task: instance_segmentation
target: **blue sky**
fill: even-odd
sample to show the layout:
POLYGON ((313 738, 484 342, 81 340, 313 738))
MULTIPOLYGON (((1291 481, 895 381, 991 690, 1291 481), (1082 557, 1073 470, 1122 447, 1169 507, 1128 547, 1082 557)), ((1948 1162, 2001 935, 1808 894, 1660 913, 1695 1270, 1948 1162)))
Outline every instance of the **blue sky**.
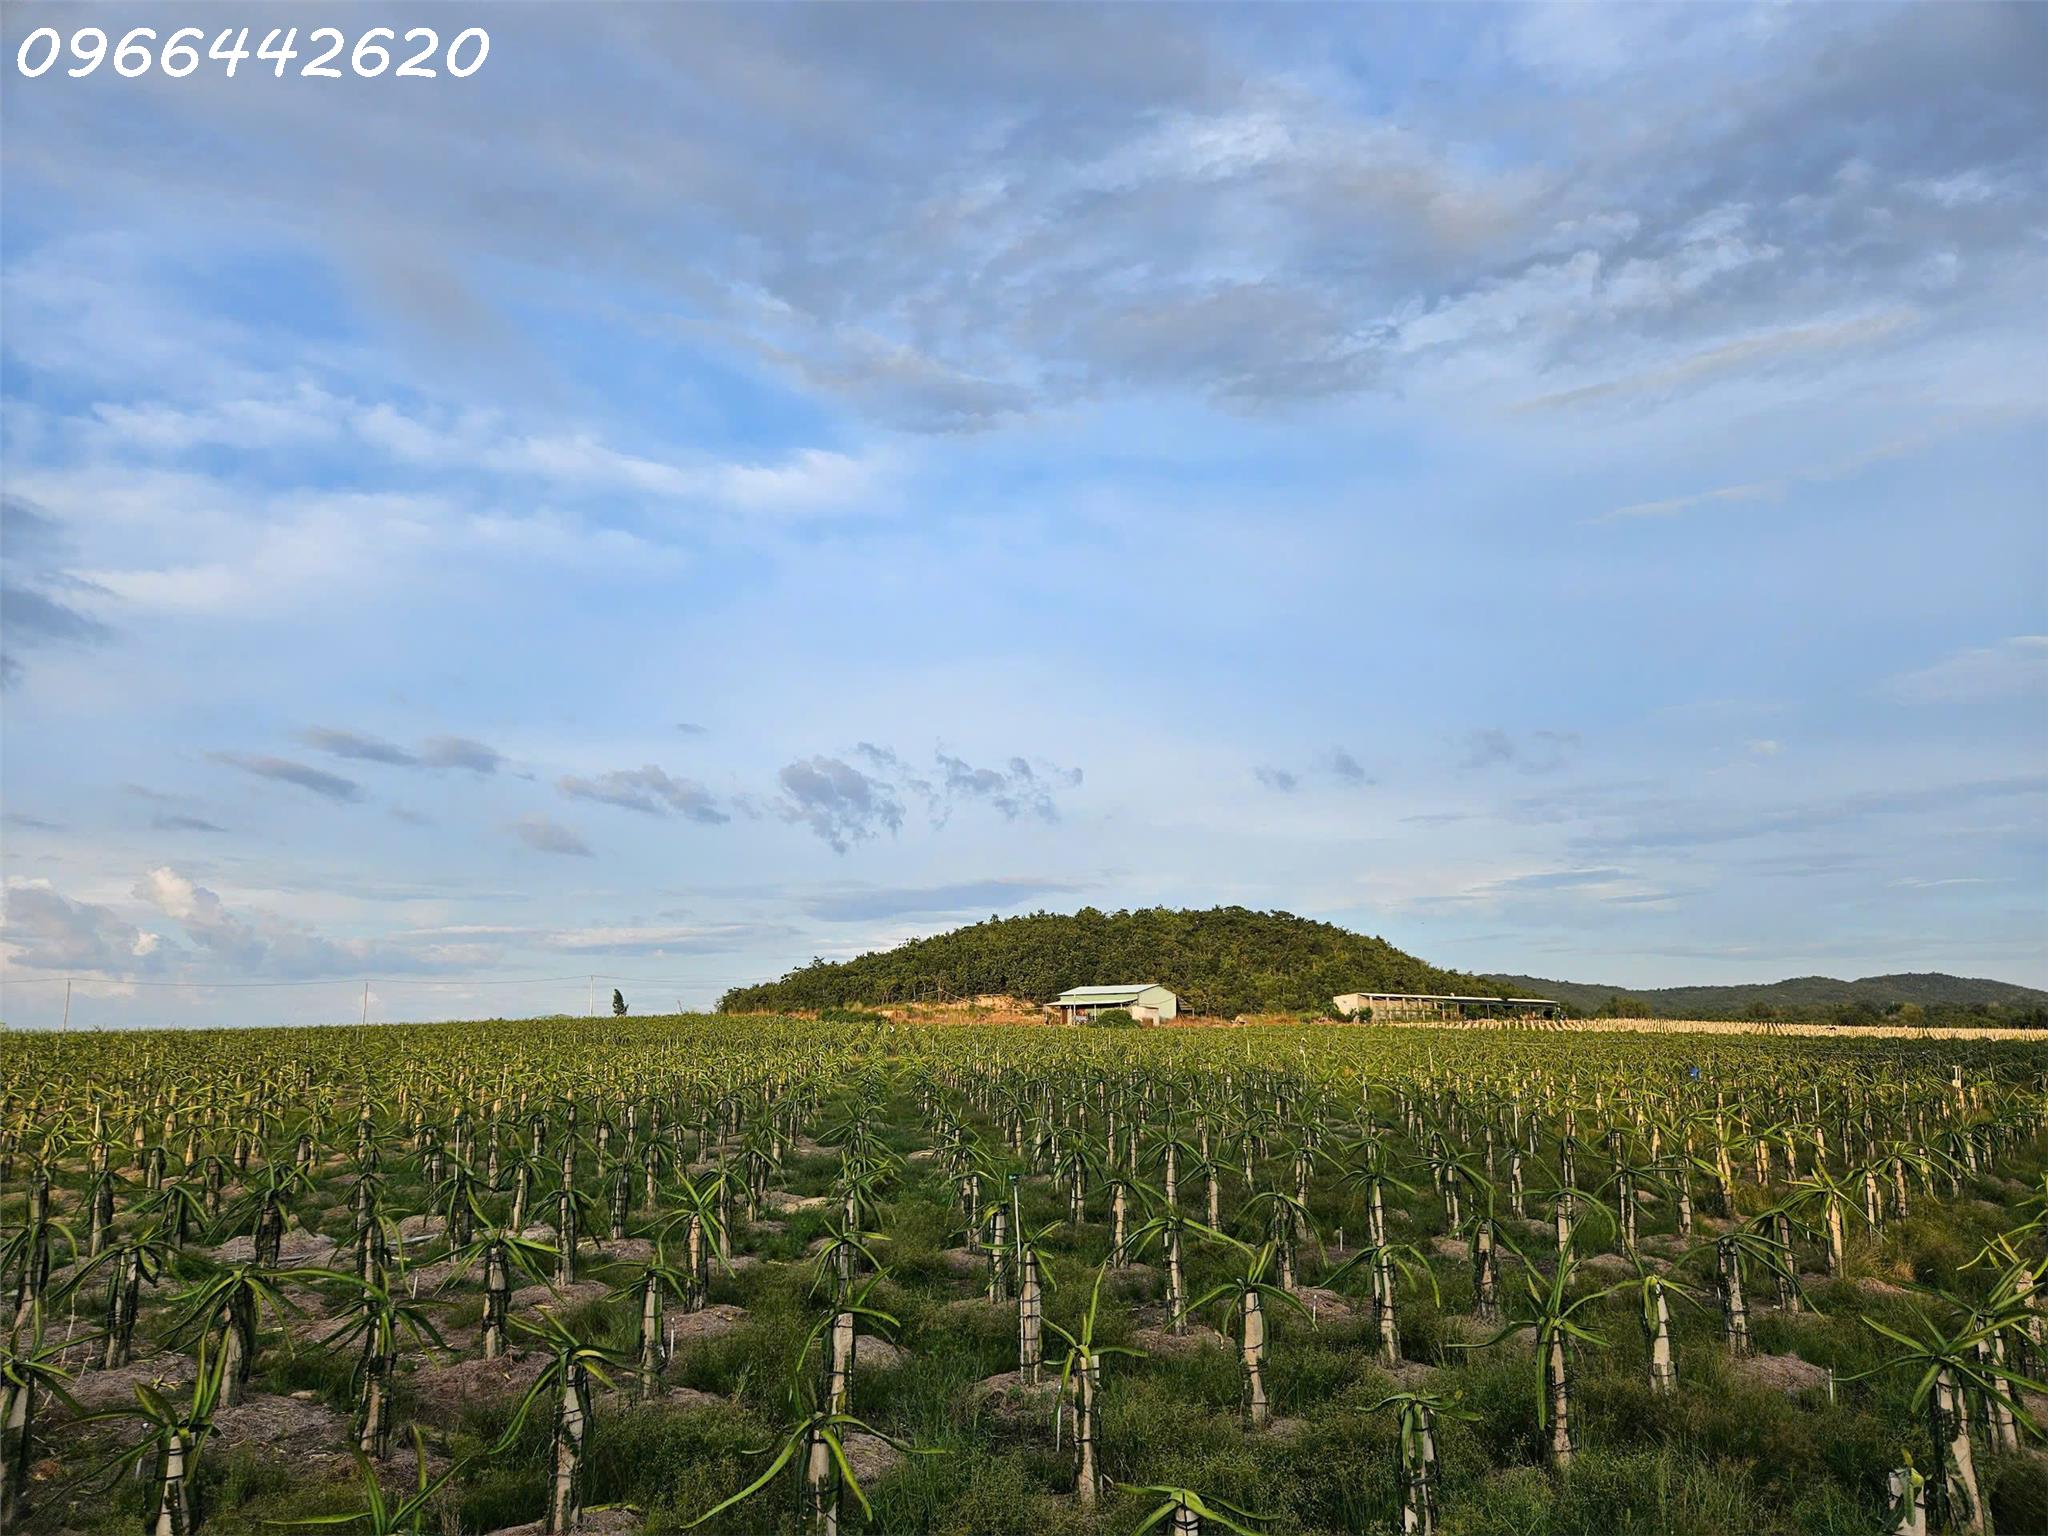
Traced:
MULTIPOLYGON (((491 27, 490 61, 470 80, 12 78, 0 106, 0 390, 4 392, 6 1018, 50 1022, 73 975, 79 1023, 352 1017, 368 976, 378 1017, 582 1007, 585 984, 480 988, 456 980, 616 973, 636 1004, 707 1003, 726 985, 1005 911, 1232 902, 1328 917, 1449 965, 1642 985, 1938 969, 2048 984, 2048 520, 2043 520, 2048 19, 2031 7, 679 8, 536 6, 435 14, 491 27), (309 985, 189 991, 119 983, 232 980, 309 985)), ((5 14, 6 58, 32 26, 134 18, 21 4, 5 14)))

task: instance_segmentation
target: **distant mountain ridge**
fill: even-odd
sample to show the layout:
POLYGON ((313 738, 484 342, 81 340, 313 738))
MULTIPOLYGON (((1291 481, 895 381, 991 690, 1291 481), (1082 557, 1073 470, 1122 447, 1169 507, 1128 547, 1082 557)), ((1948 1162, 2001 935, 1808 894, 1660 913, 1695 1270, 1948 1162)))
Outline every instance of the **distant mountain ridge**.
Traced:
POLYGON ((2048 1009, 2048 991, 1989 979, 1961 977, 1939 972, 1890 974, 1850 980, 1821 976, 1796 977, 1770 983, 1634 988, 1494 973, 1486 979, 1517 991, 1556 998, 1583 1015, 1614 1011, 1614 1000, 1621 999, 1623 1012, 1638 1009, 1644 1016, 1680 1018, 1740 1017, 1759 1010, 1782 1017, 1866 1010, 1882 1015, 1909 1004, 1929 1012, 2038 1013, 2048 1009))

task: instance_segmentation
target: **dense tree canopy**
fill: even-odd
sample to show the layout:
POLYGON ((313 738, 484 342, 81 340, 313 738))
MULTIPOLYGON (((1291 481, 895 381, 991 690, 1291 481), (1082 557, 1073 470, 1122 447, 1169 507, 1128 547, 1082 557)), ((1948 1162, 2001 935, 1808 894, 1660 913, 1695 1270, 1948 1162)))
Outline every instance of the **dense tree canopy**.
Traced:
POLYGON ((1378 938, 1285 913, 1223 907, 1198 911, 1151 908, 1110 914, 1088 907, 1070 915, 1045 913, 983 922, 842 963, 814 961, 775 982, 734 989, 720 1003, 724 1010, 785 1010, 1006 994, 1044 1002, 1072 985, 1153 981, 1177 991, 1188 1011, 1219 1016, 1258 1011, 1327 1009, 1334 994, 1356 990, 1506 994, 1500 984, 1431 966, 1378 938))

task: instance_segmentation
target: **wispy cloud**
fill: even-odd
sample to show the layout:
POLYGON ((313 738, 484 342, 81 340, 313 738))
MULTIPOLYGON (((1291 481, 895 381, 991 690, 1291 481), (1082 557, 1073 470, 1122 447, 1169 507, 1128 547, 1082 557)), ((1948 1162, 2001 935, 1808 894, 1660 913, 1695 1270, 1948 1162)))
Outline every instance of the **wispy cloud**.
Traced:
POLYGON ((300 740, 317 750, 342 758, 399 766, 416 766, 419 760, 414 754, 382 739, 349 730, 315 727, 299 732, 300 740))
POLYGON ((2016 635, 1993 645, 1961 650, 1929 666, 1897 675, 1888 680, 1884 690, 1896 698, 1915 703, 1956 703, 2011 698, 2048 693, 2048 635, 2016 635))
POLYGON ((1270 764, 1254 766, 1253 778, 1264 788, 1282 794, 1293 794, 1315 779, 1349 788, 1372 786, 1377 780, 1350 750, 1340 746, 1333 746, 1319 755, 1312 767, 1286 767, 1270 764))
POLYGON ((1009 821, 1026 816, 1050 823, 1060 818, 1055 796, 1057 789, 1077 787, 1082 781, 1082 771, 1033 764, 1021 756, 1012 756, 1000 768, 978 767, 963 759, 942 752, 936 755, 943 791, 950 799, 983 800, 1009 821))
POLYGON ((1800 468, 1785 474, 1620 507, 1587 520, 1596 523, 1672 517, 1700 508, 1718 504, 1779 500, 1803 485, 1817 485, 1850 479, 1884 463, 1903 457, 1956 427, 1952 425, 1938 431, 1916 431, 1855 454, 1800 468))
MULTIPOLYGON (((1752 373, 1759 367, 1805 355, 1873 344, 1893 336, 1913 324, 1918 316, 1911 310, 1892 309, 1839 321, 1788 326, 1714 345, 1668 363, 1620 378, 1550 394, 1523 402, 1523 410, 1552 410, 1625 396, 1669 394, 1732 373, 1752 373)), ((1708 497, 1729 495, 1725 493, 1707 493, 1708 497)), ((1614 516, 1630 515, 1626 509, 1614 516)))
POLYGON ((1500 728, 1483 728, 1466 733, 1461 746, 1460 767, 1469 772, 1509 765, 1523 772, 1537 774, 1552 772, 1566 763, 1580 746, 1578 733, 1544 729, 1518 735, 1500 728))
POLYGON ((616 770, 593 776, 564 775, 557 780, 557 788, 564 796, 607 804, 655 816, 674 814, 702 824, 723 824, 732 818, 705 786, 688 779, 673 777, 652 763, 636 770, 616 770))
POLYGON ((69 541, 59 525, 18 496, 0 495, 0 547, 7 551, 7 577, 0 585, 0 688, 8 687, 20 677, 23 666, 19 652, 49 647, 89 647, 105 643, 115 635, 110 626, 76 606, 79 596, 104 593, 63 567, 69 541))
POLYGON ((543 815, 535 814, 524 817, 513 823, 511 830, 518 839, 529 847, 542 852, 572 856, 593 857, 591 848, 576 831, 543 815))
POLYGON ((150 826, 153 831, 186 831, 206 833, 224 833, 229 830, 220 824, 194 814, 177 812, 160 812, 151 817, 150 826))
POLYGON ((1346 749, 1340 747, 1332 749, 1327 759, 1329 770, 1340 780, 1348 784, 1365 784, 1370 782, 1369 776, 1360 762, 1346 749))
POLYGON ((362 787, 357 781, 292 760, 269 755, 226 752, 214 752, 207 754, 211 759, 257 777, 290 784, 331 800, 352 803, 362 798, 362 787))
POLYGON ((459 736, 431 736, 414 751, 370 734, 345 729, 314 727, 299 732, 299 740, 316 749, 341 758, 407 768, 458 768, 481 774, 494 774, 504 761, 502 754, 485 743, 459 736))

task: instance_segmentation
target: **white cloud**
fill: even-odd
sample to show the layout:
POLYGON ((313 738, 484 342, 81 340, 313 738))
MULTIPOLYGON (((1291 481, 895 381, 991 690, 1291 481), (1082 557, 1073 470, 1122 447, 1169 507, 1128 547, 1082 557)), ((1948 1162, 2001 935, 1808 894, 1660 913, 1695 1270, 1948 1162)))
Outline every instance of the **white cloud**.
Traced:
POLYGON ((219 895, 169 866, 158 866, 137 881, 132 894, 180 926, 193 947, 192 953, 226 969, 231 975, 306 978, 362 975, 365 971, 422 970, 421 959, 411 951, 380 940, 330 940, 301 923, 262 910, 245 915, 230 910, 219 895))
POLYGON ((2048 693, 2048 635, 2019 635, 1988 646, 1959 651, 1927 667, 1897 675, 1887 681, 1885 691, 1899 699, 1916 703, 1968 702, 2048 693))
POLYGON ((142 929, 104 904, 67 899, 45 879, 9 881, 5 894, 4 922, 0 922, 0 939, 9 949, 11 962, 29 969, 52 971, 113 971, 154 969, 161 959, 159 934, 142 929))

